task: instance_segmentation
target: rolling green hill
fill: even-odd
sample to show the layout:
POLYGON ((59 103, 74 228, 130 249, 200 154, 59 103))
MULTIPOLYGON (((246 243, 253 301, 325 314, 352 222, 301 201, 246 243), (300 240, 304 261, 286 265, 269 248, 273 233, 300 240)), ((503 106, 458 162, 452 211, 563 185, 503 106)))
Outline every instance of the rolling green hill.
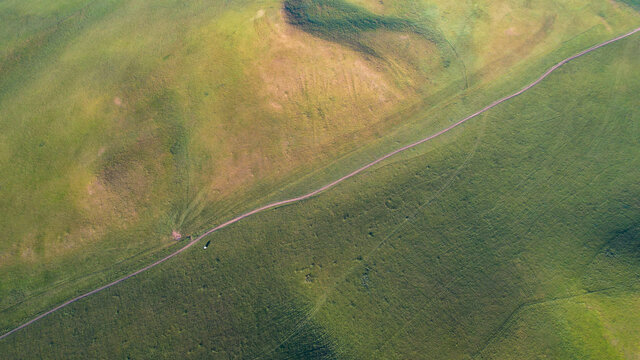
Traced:
MULTIPOLYGON (((490 2, 289 0, 285 1, 110 1, 0 1, 0 222, 5 236, 0 244, 0 327, 6 330, 67 299, 142 266, 184 243, 173 238, 194 235, 250 208, 314 188, 340 176, 377 155, 434 132, 527 82, 555 61, 638 25, 640 16, 622 3, 593 1, 494 1, 490 2)), ((444 358, 632 358, 638 354, 638 267, 638 109, 637 36, 572 63, 535 89, 455 131, 312 200, 258 215, 212 236, 210 250, 194 249, 148 273, 69 307, 0 342, 0 353, 15 357, 190 357, 444 358)))
POLYGON ((640 319, 633 310, 638 306, 638 204, 638 110, 632 96, 640 90, 640 79, 634 65, 640 53, 640 44, 636 36, 572 63, 529 93, 503 105, 453 133, 309 201, 261 214, 213 235, 213 247, 206 251, 198 248, 158 268, 54 314, 0 343, 3 353, 23 357, 152 357, 335 358, 539 358, 631 358, 640 351, 636 329, 640 319))

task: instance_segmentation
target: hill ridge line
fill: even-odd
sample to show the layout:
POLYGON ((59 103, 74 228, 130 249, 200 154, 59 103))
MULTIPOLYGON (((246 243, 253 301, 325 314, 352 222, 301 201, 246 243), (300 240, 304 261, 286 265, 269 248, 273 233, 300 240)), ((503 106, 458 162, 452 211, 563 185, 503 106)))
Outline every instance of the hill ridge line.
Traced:
POLYGON ((440 131, 422 139, 397 149, 382 156, 338 179, 318 189, 301 196, 268 204, 238 216, 212 228, 191 241, 186 245, 172 253, 136 271, 114 281, 65 302, 47 311, 1 335, 0 340, 67 306, 78 301, 115 285, 159 265, 183 252, 210 234, 235 223, 257 213, 281 206, 301 201, 312 197, 327 190, 352 177, 399 153, 417 146, 441 135, 446 133, 473 118, 529 90, 541 82, 557 69, 571 61, 607 45, 628 37, 640 31, 639 27, 627 33, 593 46, 561 61, 550 68, 537 79, 520 90, 512 94, 495 101, 489 105, 440 131))

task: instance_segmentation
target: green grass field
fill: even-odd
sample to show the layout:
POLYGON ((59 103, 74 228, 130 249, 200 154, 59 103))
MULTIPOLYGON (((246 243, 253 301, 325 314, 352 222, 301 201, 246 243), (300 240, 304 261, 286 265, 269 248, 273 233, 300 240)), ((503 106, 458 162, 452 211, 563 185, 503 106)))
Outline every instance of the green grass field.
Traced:
MULTIPOLYGON (((194 2, 0 1, 0 225, 5 235, 0 243, 0 328, 7 330, 61 302, 144 265, 184 243, 173 241, 172 231, 191 236, 255 206, 317 188, 399 145, 427 136, 532 80, 555 61, 638 25, 640 14, 622 3, 593 1, 497 1, 467 4, 438 1, 358 1, 318 0, 194 2)), ((636 36, 569 64, 538 87, 445 136, 398 157, 314 199, 258 215, 211 236, 213 247, 203 252, 200 246, 145 274, 75 304, 0 342, 0 352, 8 358, 174 358, 178 357, 261 358, 610 358, 633 359, 640 353, 638 305, 639 134, 637 102, 639 42, 636 36)))
POLYGON ((198 248, 160 268, 63 310, 0 344, 7 353, 40 355, 95 357, 174 357, 180 354, 255 357, 307 357, 403 358, 426 355, 431 358, 525 358, 546 355, 552 358, 630 358, 639 352, 637 333, 630 331, 639 320, 632 310, 638 305, 637 224, 638 208, 638 111, 632 99, 640 84, 634 68, 640 45, 635 37, 570 64, 532 91, 433 143, 312 200, 265 213, 212 236, 215 246, 206 252, 198 248))

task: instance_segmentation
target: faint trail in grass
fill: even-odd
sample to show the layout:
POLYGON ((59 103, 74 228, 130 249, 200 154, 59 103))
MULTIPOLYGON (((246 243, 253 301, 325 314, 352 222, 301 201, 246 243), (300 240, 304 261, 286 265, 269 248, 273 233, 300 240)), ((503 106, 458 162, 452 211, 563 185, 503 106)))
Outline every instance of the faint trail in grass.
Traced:
MULTIPOLYGON (((611 110, 614 106, 613 102, 616 92, 616 88, 620 81, 621 77, 621 71, 619 68, 616 73, 615 81, 613 82, 613 86, 611 86, 609 94, 609 104, 605 121, 599 121, 600 131, 597 133, 602 133, 611 120, 610 119, 611 110)), ((490 214, 503 207, 506 202, 506 196, 502 196, 496 203, 494 207, 484 212, 481 216, 486 217, 490 214)), ((549 168, 549 166, 540 167, 532 171, 515 186, 516 189, 522 186, 535 174, 539 172, 544 168, 549 168)), ((600 138, 596 137, 590 139, 589 147, 587 145, 587 152, 582 154, 583 158, 587 157, 587 155, 594 151, 595 145, 600 138)), ((557 115, 545 121, 550 121, 558 119, 561 115, 557 115)), ((561 179, 557 179, 550 187, 555 186, 561 179)), ((565 143, 560 147, 565 148, 569 145, 565 143)), ((529 193, 535 190, 533 189, 522 193, 529 193)), ((566 170, 571 164, 562 169, 566 170)), ((551 159, 552 162, 557 159, 551 159)))
POLYGON ((80 300, 120 283, 161 264, 185 251, 210 234, 255 214, 270 209, 294 203, 313 197, 362 172, 395 155, 424 143, 446 133, 485 112, 529 90, 541 82, 557 69, 569 62, 607 45, 628 37, 640 31, 639 27, 627 33, 589 48, 561 61, 549 69, 536 80, 518 91, 494 102, 489 105, 442 130, 423 139, 397 149, 328 184, 316 190, 301 196, 272 203, 248 212, 212 228, 196 238, 183 247, 168 255, 128 275, 65 302, 43 313, 0 336, 0 341, 17 331, 26 327, 52 313, 80 300))
MULTIPOLYGON (((408 218, 394 230, 366 256, 369 257, 377 250, 382 247, 395 232, 407 224, 411 225, 413 220, 423 208, 430 204, 435 200, 446 190, 451 186, 456 179, 457 175, 464 169, 474 156, 476 153, 480 143, 486 127, 483 127, 483 131, 477 139, 472 150, 467 156, 464 161, 450 177, 448 181, 438 190, 434 196, 422 205, 417 208, 411 218, 408 218)), ((418 314, 423 312, 423 310, 413 316, 408 320, 405 323, 394 335, 387 338, 387 340, 376 350, 382 350, 403 331, 416 319, 418 314)), ((427 298, 437 298, 438 296, 433 295, 429 296, 423 291, 419 291, 427 298)), ((447 288, 443 285, 443 290, 437 294, 440 294, 445 291, 447 288)), ((405 259, 417 268, 418 266, 405 259)))
MULTIPOLYGON (((575 191, 560 198, 555 198, 551 206, 547 208, 546 213, 540 213, 531 221, 529 226, 525 232, 520 236, 525 237, 531 234, 534 230, 535 225, 539 222, 542 217, 552 210, 563 204, 568 200, 579 196, 583 191, 587 190, 605 173, 612 167, 608 165, 589 180, 589 182, 582 185, 575 191)), ((607 126, 611 121, 610 117, 611 109, 615 106, 614 101, 615 91, 621 79, 621 72, 618 68, 615 79, 609 93, 609 98, 606 118, 600 121, 598 134, 602 134, 607 126)), ((555 178, 553 182, 548 185, 547 188, 553 188, 565 178, 559 174, 568 173, 567 169, 575 165, 577 159, 572 161, 553 173, 555 178)), ((590 138, 587 148, 587 152, 580 154, 580 158, 586 158, 596 149, 596 145, 601 141, 602 136, 599 136, 590 138)), ((501 200, 500 203, 482 216, 499 209, 506 202, 501 200)), ((525 223, 524 216, 520 221, 512 226, 512 228, 522 227, 525 223)), ((534 191, 539 192, 537 189, 530 189, 527 193, 534 191)), ((566 143, 560 148, 567 148, 566 143)), ((533 173, 540 171, 540 169, 536 169, 533 173)), ((525 178, 522 182, 527 181, 525 178)), ((558 159, 551 159, 553 161, 558 159)))
POLYGON ((522 303, 512 311, 496 330, 482 345, 476 352, 471 355, 471 359, 475 359, 482 354, 489 345, 509 328, 521 312, 529 308, 542 305, 583 297, 616 289, 622 292, 630 292, 629 290, 624 288, 609 287, 607 288, 583 292, 585 293, 575 294, 547 299, 534 300, 522 303))
POLYGON ((465 85, 465 89, 469 89, 469 84, 466 66, 463 59, 462 58, 458 53, 456 49, 453 45, 447 38, 443 36, 445 38, 444 39, 452 50, 456 58, 460 63, 462 67, 463 79, 464 77, 465 85))
MULTIPOLYGON (((447 180, 434 195, 429 198, 426 202, 415 209, 412 214, 404 219, 392 230, 362 258, 368 259, 378 250, 395 234, 407 224, 411 224, 421 210, 439 197, 444 191, 450 187, 458 175, 474 156, 484 133, 484 130, 477 139, 472 150, 466 157, 462 164, 449 175, 447 180)), ((354 269, 361 264, 356 264, 346 269, 343 274, 328 287, 303 319, 297 324, 292 332, 288 335, 277 345, 254 359, 259 359, 271 354, 290 339, 299 333, 308 323, 326 302, 329 294, 335 290, 340 283, 344 282, 354 269)))

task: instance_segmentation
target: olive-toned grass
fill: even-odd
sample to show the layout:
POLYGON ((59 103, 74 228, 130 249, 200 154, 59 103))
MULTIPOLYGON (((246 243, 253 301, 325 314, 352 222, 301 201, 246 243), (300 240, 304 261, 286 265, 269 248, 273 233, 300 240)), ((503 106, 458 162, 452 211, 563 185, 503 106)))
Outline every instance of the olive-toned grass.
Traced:
MULTIPOLYGON (((281 1, 60 1, 9 1, 0 2, 0 229, 0 328, 6 330, 61 302, 147 264, 181 243, 173 240, 172 231, 191 236, 251 208, 316 188, 385 152, 433 132, 526 83, 555 61, 637 25, 638 14, 623 4, 582 0, 569 3, 496 1, 478 3, 402 1, 307 2, 332 11, 303 13, 316 23, 293 23, 281 1), (362 52, 355 43, 374 51, 362 52)), ((304 340, 312 349, 333 349, 335 338, 317 344, 304 340)), ((308 328, 309 334, 325 334, 325 328, 315 323, 308 328)), ((297 301, 297 294, 285 293, 286 300, 297 301)))
POLYGON ((637 315, 638 289, 639 149, 639 115, 634 95, 640 90, 640 76, 635 69, 640 47, 637 35, 568 64, 537 87, 456 130, 388 162, 313 199, 256 215, 210 236, 210 249, 197 247, 159 267, 62 310, 0 342, 0 350, 9 357, 118 358, 416 358, 439 359, 490 358, 632 358, 638 354, 637 315))

